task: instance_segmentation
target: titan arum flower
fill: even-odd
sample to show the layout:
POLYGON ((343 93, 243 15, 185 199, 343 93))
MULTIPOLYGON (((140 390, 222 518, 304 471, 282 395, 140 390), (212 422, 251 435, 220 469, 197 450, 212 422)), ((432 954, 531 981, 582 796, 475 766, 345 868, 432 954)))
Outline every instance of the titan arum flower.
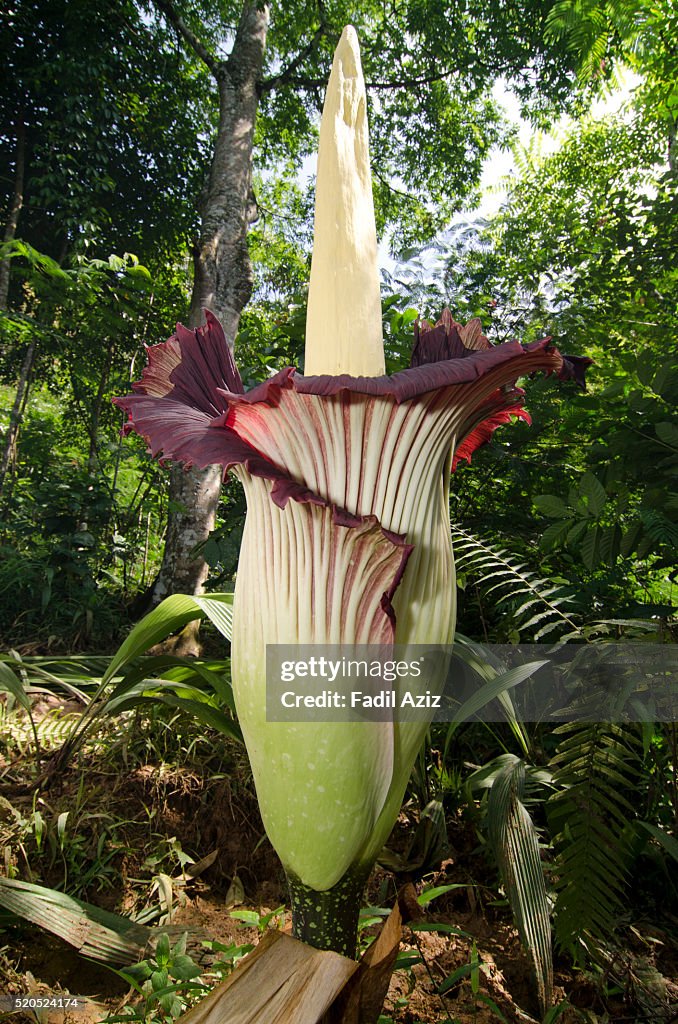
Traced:
POLYGON ((581 381, 587 360, 566 359, 546 340, 524 346, 514 341, 494 348, 482 334, 478 320, 461 327, 446 310, 438 324, 419 324, 410 369, 385 377, 376 236, 370 177, 365 92, 355 31, 348 27, 336 51, 321 125, 313 254, 307 324, 305 377, 288 367, 246 393, 218 320, 206 311, 206 325, 191 331, 179 325, 171 339, 148 350, 148 365, 130 397, 115 400, 129 413, 128 427, 146 438, 153 455, 201 467, 217 463, 241 480, 248 502, 235 590, 232 677, 238 715, 250 757, 264 824, 290 881, 295 934, 311 944, 354 955, 359 897, 369 872, 394 823, 427 722, 273 722, 266 719, 266 647, 271 644, 450 644, 455 628, 455 575, 448 514, 449 471, 512 417, 528 418, 515 380, 538 370, 581 381))

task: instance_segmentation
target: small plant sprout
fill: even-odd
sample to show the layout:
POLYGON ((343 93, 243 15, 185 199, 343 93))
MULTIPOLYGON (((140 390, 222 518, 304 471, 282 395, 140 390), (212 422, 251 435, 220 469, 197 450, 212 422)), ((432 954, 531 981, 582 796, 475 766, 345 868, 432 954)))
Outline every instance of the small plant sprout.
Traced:
POLYGON ((201 973, 201 969, 186 952, 187 934, 183 933, 172 947, 167 933, 162 933, 158 939, 154 954, 124 970, 116 972, 142 997, 140 1002, 129 1014, 106 1017, 106 1024, 116 1024, 123 1021, 161 1022, 174 1020, 180 1017, 197 993, 204 994, 207 990, 207 986, 196 980, 201 973))

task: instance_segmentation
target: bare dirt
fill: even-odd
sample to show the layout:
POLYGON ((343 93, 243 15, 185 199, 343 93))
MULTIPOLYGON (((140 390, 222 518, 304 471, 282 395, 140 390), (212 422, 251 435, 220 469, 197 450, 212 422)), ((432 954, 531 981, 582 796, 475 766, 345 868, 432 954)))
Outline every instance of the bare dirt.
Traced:
MULTIPOLYGON (((28 783, 31 764, 20 759, 0 763, 0 795, 15 812, 0 813, 0 873, 57 888, 77 889, 79 898, 120 914, 134 915, 146 909, 158 912, 150 925, 163 927, 162 909, 175 929, 190 933, 189 950, 209 974, 210 955, 202 945, 199 932, 226 945, 256 944, 261 932, 230 917, 232 912, 250 908, 263 916, 285 902, 284 877, 276 856, 265 838, 243 753, 229 750, 227 764, 204 765, 201 771, 150 762, 111 768, 111 758, 87 757, 37 794, 28 783), (27 822, 38 807, 47 822, 47 834, 38 850, 34 831, 17 826, 16 814, 27 822), (70 811, 64 848, 53 847, 54 824, 65 810, 70 811), (102 868, 79 890, 78 881, 99 860, 102 868), (180 862, 185 853, 199 866, 195 877, 189 876, 193 865, 180 862), (169 881, 169 892, 157 883, 160 873, 169 881)), ((424 879, 395 879, 384 871, 376 871, 367 894, 372 906, 392 905, 398 884, 410 880, 419 891, 426 885, 456 884, 460 887, 434 901, 425 913, 428 926, 455 927, 458 934, 405 930, 401 954, 411 953, 410 963, 394 973, 383 1014, 395 1024, 484 1024, 503 1020, 515 1024, 541 1020, 529 963, 498 888, 494 871, 477 848, 477 833, 470 822, 455 815, 448 822, 450 856, 424 879), (457 971, 460 979, 442 994, 437 991, 457 971), (475 957, 477 970, 468 969, 475 957)), ((574 969, 564 957, 556 961, 556 1003, 568 1000, 558 1019, 561 1023, 631 1021, 665 1024, 678 1020, 678 956, 674 940, 678 924, 669 914, 661 921, 635 920, 613 971, 602 981, 574 969)), ((134 1004, 134 994, 124 980, 103 965, 83 959, 71 946, 42 929, 0 918, 0 996, 21 995, 77 995, 86 999, 76 1012, 41 1012, 39 1024, 96 1024, 134 1004)), ((416 817, 416 809, 401 817, 395 843, 402 846, 416 817)), ((289 927, 288 915, 275 920, 276 926, 289 927)), ((37 1017, 14 1014, 17 1024, 37 1017)))

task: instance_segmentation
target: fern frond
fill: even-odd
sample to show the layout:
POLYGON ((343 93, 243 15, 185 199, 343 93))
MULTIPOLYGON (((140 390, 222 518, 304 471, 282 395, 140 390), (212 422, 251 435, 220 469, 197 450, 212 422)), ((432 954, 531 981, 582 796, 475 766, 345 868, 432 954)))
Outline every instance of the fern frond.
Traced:
POLYGON ((535 642, 559 629, 559 639, 583 638, 569 606, 575 601, 566 588, 545 577, 539 576, 504 548, 497 547, 457 525, 452 525, 452 537, 458 574, 470 577, 485 596, 492 595, 493 604, 511 613, 513 624, 518 631, 535 642))
POLYGON ((612 938, 626 897, 629 848, 624 829, 635 813, 630 799, 639 776, 638 742, 630 727, 610 724, 577 722, 564 724, 553 731, 561 739, 551 764, 556 792, 547 803, 547 810, 557 855, 555 869, 558 894, 555 906, 556 939, 576 958, 583 948, 595 956, 612 938))
POLYGON ((79 713, 73 712, 65 712, 60 708, 54 708, 32 726, 28 715, 15 714, 6 717, 2 724, 4 735, 18 744, 22 751, 28 750, 34 741, 36 733, 42 750, 46 752, 57 749, 69 739, 81 717, 79 713))

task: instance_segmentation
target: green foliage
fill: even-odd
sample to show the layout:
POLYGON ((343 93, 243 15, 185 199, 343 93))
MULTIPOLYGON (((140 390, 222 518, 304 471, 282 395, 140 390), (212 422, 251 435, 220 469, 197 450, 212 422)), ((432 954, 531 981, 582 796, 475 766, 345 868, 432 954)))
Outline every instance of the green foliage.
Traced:
POLYGON ((265 914, 247 910, 231 911, 229 915, 231 918, 239 922, 241 927, 255 927, 261 936, 271 927, 278 929, 282 927, 283 919, 285 912, 285 907, 281 906, 265 914))
MULTIPOLYGON (((447 806, 466 806, 469 817, 486 834, 525 947, 540 981, 541 999, 549 988, 551 915, 555 912, 556 940, 579 964, 602 963, 615 973, 614 956, 609 950, 620 948, 630 908, 641 907, 643 913, 665 904, 668 892, 676 896, 669 859, 675 856, 675 808, 670 751, 675 751, 675 725, 607 725, 583 720, 558 727, 526 725, 511 731, 488 725, 450 726, 456 744, 451 747, 440 726, 434 728, 433 744, 443 750, 444 769, 431 770, 431 779, 439 779, 447 806), (470 776, 454 769, 456 761, 468 768, 469 759, 479 765, 470 776), (510 750, 520 742, 520 758, 510 750), (489 793, 477 806, 477 794, 489 793)), ((493 659, 496 682, 507 681, 512 673, 502 673, 492 653, 487 653, 487 669, 493 659)), ((623 701, 623 687, 617 679, 611 699, 623 701)), ((483 661, 483 647, 472 645, 477 664, 483 661)), ((605 644, 595 648, 605 663, 605 644)))
POLYGON ((489 839, 494 849, 504 886, 511 904, 523 945, 531 959, 536 979, 540 1007, 543 1015, 551 1007, 553 999, 553 964, 552 960, 550 911, 541 859, 539 836, 526 805, 526 766, 522 760, 508 755, 499 759, 498 769, 492 781, 487 807, 487 826, 489 839))
MULTIPOLYGON (((566 394, 555 400, 547 384, 531 383, 528 404, 534 427, 502 431, 474 460, 474 467, 458 469, 453 482, 453 516, 466 529, 498 542, 529 565, 539 556, 543 575, 565 581, 577 598, 576 611, 585 618, 670 617, 675 606, 676 496, 676 408, 678 404, 678 366, 675 353, 677 279, 674 271, 676 176, 665 168, 666 126, 662 112, 647 102, 645 92, 619 114, 602 118, 584 117, 567 130, 557 151, 544 157, 535 146, 522 154, 503 207, 493 220, 458 226, 447 240, 448 263, 438 287, 451 293, 453 311, 462 319, 479 314, 490 336, 501 342, 517 336, 526 341, 551 334, 563 352, 585 353, 594 358, 586 394, 566 394), (541 555, 534 553, 534 539, 540 539, 541 555), (544 516, 533 529, 534 511, 544 516)), ((593 3, 585 6, 558 4, 555 10, 570 8, 577 17, 611 10, 611 5, 593 3)), ((478 630, 472 609, 462 611, 465 632, 478 630)))
POLYGON ((645 106, 664 118, 668 126, 674 127, 678 110, 678 90, 676 86, 678 64, 674 47, 668 41, 675 37, 677 27, 675 5, 665 0, 658 2, 631 0, 588 0, 582 3, 575 0, 559 0, 550 11, 546 21, 547 36, 564 41, 576 60, 580 81, 587 83, 597 79, 606 79, 614 75, 616 61, 622 61, 644 76, 639 96, 645 106))
MULTIPOLYGON (((253 226, 249 236, 249 247, 255 273, 253 304, 260 311, 287 310, 294 298, 302 293, 308 281, 310 252, 312 241, 313 191, 304 188, 295 177, 295 169, 289 160, 265 175, 257 175, 254 186, 257 203, 258 220, 253 226)), ((252 302, 243 313, 247 321, 252 311, 252 302)), ((243 363, 239 355, 238 364, 243 363)))
POLYGON ((483 602, 488 601, 487 613, 496 616, 497 611, 501 612, 501 622, 493 626, 498 642, 517 642, 520 638, 538 642, 547 636, 552 640, 554 632, 560 639, 576 639, 582 634, 573 616, 572 606, 575 602, 571 589, 544 577, 540 577, 512 554, 476 536, 458 525, 454 525, 452 531, 459 585, 466 591, 473 585, 482 592, 483 602))
MULTIPOLYGON (((20 236, 61 263, 64 253, 87 250, 100 257, 110 250, 139 252, 143 241, 143 258, 162 252, 164 257, 174 249, 177 232, 188 234, 197 224, 192 199, 200 189, 205 166, 203 153, 195 143, 195 124, 202 123, 209 132, 206 80, 176 44, 172 33, 148 16, 145 6, 121 0, 106 12, 91 0, 78 0, 63 7, 20 0, 2 14, 0 48, 5 73, 1 89, 0 152, 4 168, 15 165, 16 139, 25 125, 26 146, 20 236)), ((7 210, 14 180, 11 174, 3 176, 1 206, 7 210)))
POLYGON ((187 712, 205 725, 226 736, 239 740, 243 737, 235 718, 235 708, 230 679, 230 661, 188 659, 170 655, 140 658, 148 649, 185 627, 189 622, 206 617, 227 640, 231 639, 233 594, 212 594, 208 596, 171 595, 137 623, 107 665, 85 710, 58 754, 56 765, 64 766, 81 746, 92 729, 98 726, 102 718, 150 704, 161 704, 187 712))
POLYGON ((566 47, 558 41, 545 45, 544 24, 552 4, 530 3, 510 7, 473 3, 462 8, 445 2, 427 3, 411 0, 386 16, 379 4, 337 4, 321 11, 309 3, 273 4, 267 42, 267 64, 257 125, 256 159, 265 167, 281 161, 299 162, 303 156, 315 152, 318 109, 336 43, 345 24, 354 24, 359 36, 370 105, 370 125, 375 201, 379 226, 398 225, 392 241, 395 249, 426 239, 444 226, 461 201, 473 193, 484 157, 495 142, 507 140, 509 132, 487 87, 500 75, 515 84, 525 105, 536 118, 568 106, 571 99, 570 76, 573 61, 566 47))
MULTIPOLYGON (((137 472, 140 451, 123 445, 119 436, 120 418, 108 400, 107 389, 125 390, 129 358, 149 324, 147 304, 152 282, 148 271, 132 254, 103 260, 81 257, 64 268, 23 241, 15 241, 4 248, 10 259, 22 268, 30 298, 22 311, 0 314, 4 348, 0 355, 0 381, 13 381, 18 361, 31 357, 32 399, 28 402, 28 381, 23 396, 24 409, 9 425, 17 430, 13 442, 6 433, 1 448, 10 461, 0 484, 0 543, 4 556, 0 569, 0 593, 16 593, 16 602, 1 601, 0 630, 11 643, 70 633, 71 641, 110 644, 126 621, 125 598, 136 586, 143 585, 159 555, 157 533, 162 519, 166 482, 154 466, 145 462, 141 475, 137 472)), ((0 384, 0 399, 9 413, 14 401, 11 389, 0 384)))
POLYGON ((12 807, 13 819, 4 839, 4 852, 9 861, 15 851, 20 851, 30 870, 39 870, 42 875, 54 879, 60 890, 66 891, 76 897, 95 887, 97 892, 111 888, 116 884, 117 873, 112 862, 123 848, 115 822, 110 815, 86 809, 94 794, 86 794, 83 775, 75 805, 70 810, 53 813, 44 800, 34 799, 32 812, 27 816, 12 807))
POLYGON ((386 373, 394 373, 409 366, 413 341, 414 324, 419 315, 418 311, 409 304, 404 296, 395 294, 384 297, 382 301, 382 316, 386 369, 386 373))
POLYGON ((589 955, 597 955, 615 933, 626 898, 630 864, 628 821, 633 818, 640 767, 636 740, 631 729, 608 724, 575 722, 554 729, 559 742, 552 764, 555 792, 548 804, 549 823, 555 836, 556 859, 555 866, 557 897, 555 907, 556 940, 576 959, 581 958, 583 946, 589 955))
POLYGON ((201 968, 186 952, 187 936, 185 932, 172 947, 169 938, 165 932, 158 937, 153 956, 145 959, 119 973, 143 998, 132 1012, 118 1017, 107 1017, 108 1024, 114 1021, 127 1021, 174 1020, 181 1016, 197 993, 205 993, 209 988, 203 984, 191 981, 201 975, 201 968))

